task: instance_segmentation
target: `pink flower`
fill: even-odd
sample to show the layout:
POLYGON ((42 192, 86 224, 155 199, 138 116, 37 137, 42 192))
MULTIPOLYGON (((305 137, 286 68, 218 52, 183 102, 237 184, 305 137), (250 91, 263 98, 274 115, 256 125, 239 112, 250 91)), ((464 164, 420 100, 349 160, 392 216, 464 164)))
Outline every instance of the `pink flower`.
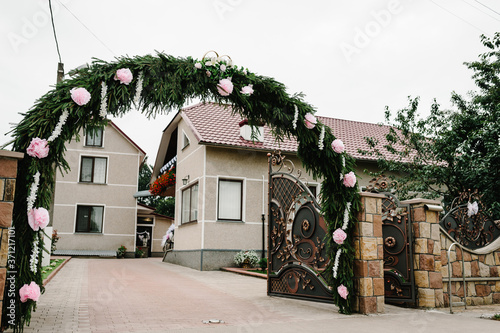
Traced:
POLYGON ((118 70, 117 71, 114 77, 115 80, 119 80, 121 84, 125 84, 127 85, 132 81, 133 77, 133 75, 129 68, 122 68, 118 70))
POLYGON ((242 88, 240 92, 245 95, 249 96, 253 94, 254 90, 253 89, 253 85, 247 85, 242 88))
POLYGON ((344 241, 347 237, 347 235, 342 229, 338 228, 333 233, 333 240, 338 244, 343 244, 344 241))
POLYGON ((27 149, 27 154, 30 156, 39 158, 39 159, 47 157, 49 152, 49 148, 47 140, 38 138, 33 138, 28 148, 27 149))
POLYGON ((349 293, 347 289, 347 287, 345 287, 342 283, 338 288, 338 290, 337 288, 338 293, 342 298, 347 299, 347 297, 349 293))
POLYGON ((222 64, 221 66, 220 64, 220 70, 224 72, 226 69, 226 65, 222 64))
POLYGON ((38 301, 39 298, 41 293, 40 291, 40 287, 33 281, 29 284, 25 284, 20 288, 19 293, 21 302, 25 302, 29 299, 33 300, 34 301, 38 301))
POLYGON ((356 177, 353 171, 349 172, 349 173, 344 175, 343 184, 347 187, 354 187, 356 183, 356 177))
POLYGON ((344 152, 345 148, 344 144, 343 144, 342 140, 338 139, 335 139, 331 144, 333 151, 340 154, 340 153, 344 152))
POLYGON ((217 87, 219 94, 223 96, 228 96, 232 93, 233 89, 233 85, 230 78, 228 79, 221 79, 218 84, 217 87))
POLYGON ((307 113, 305 116, 305 126, 309 129, 313 129, 315 126, 317 122, 316 117, 310 113, 307 113))
POLYGON ((44 208, 33 208, 35 209, 31 209, 28 213, 28 222, 31 228, 35 231, 37 231, 44 228, 48 225, 49 221, 49 212, 44 208))
POLYGON ((210 77, 211 76, 211 72, 207 70, 206 73, 207 77, 210 77))
POLYGON ((84 88, 74 88, 70 90, 71 96, 71 97, 75 103, 81 106, 86 104, 90 101, 91 97, 90 93, 84 88))

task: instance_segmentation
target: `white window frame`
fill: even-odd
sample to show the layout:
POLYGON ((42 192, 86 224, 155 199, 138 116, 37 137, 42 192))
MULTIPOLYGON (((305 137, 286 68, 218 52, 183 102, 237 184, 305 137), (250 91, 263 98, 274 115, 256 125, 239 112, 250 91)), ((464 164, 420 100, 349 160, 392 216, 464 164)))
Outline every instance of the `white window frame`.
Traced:
POLYGON ((83 155, 80 155, 79 171, 78 176, 78 182, 82 184, 99 184, 97 185, 107 184, 108 180, 109 161, 109 157, 107 156, 84 155, 83 155), (90 158, 94 159, 93 165, 93 169, 94 171, 95 163, 95 159, 97 158, 101 158, 106 160, 106 165, 105 176, 104 174, 105 179, 103 183, 94 182, 94 174, 92 171, 92 180, 90 181, 82 181, 82 171, 83 159, 85 158, 90 158))
POLYGON ((106 205, 101 204, 85 203, 77 203, 75 206, 75 214, 74 233, 77 234, 85 234, 102 235, 104 234, 105 218, 106 209, 106 205), (103 207, 102 218, 101 231, 99 232, 85 231, 77 231, 78 215, 78 207, 103 207))
POLYGON ((181 188, 181 193, 180 218, 181 224, 184 224, 198 222, 200 210, 199 212, 199 183, 197 182, 193 182, 195 183, 189 185, 182 189, 181 188), (196 207, 197 215, 195 219, 191 219, 191 213, 193 209, 191 200, 192 198, 192 190, 196 185, 197 187, 197 194, 196 207), (189 191, 189 201, 190 199, 189 206, 189 217, 187 221, 184 220, 183 207, 184 209, 184 193, 185 191, 189 191))
POLYGON ((245 222, 245 213, 246 191, 246 178, 233 177, 229 176, 217 176, 217 184, 216 207, 216 220, 220 222, 245 222), (241 220, 235 219, 223 219, 219 218, 219 210, 220 190, 220 181, 237 181, 241 182, 241 220))
POLYGON ((97 129, 101 130, 101 146, 91 145, 88 144, 87 136, 88 138, 87 132, 87 128, 85 128, 84 131, 85 142, 84 146, 88 148, 104 148, 104 140, 105 132, 104 128, 99 128, 97 129))

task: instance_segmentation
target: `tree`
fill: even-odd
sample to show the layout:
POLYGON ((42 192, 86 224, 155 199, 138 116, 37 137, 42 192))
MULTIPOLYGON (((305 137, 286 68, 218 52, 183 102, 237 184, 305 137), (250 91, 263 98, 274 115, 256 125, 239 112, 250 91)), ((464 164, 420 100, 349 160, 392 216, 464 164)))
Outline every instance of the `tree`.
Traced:
POLYGON ((421 119, 417 112, 419 99, 410 97, 408 107, 398 111, 393 119, 387 106, 384 120, 392 127, 386 137, 388 144, 381 147, 374 138, 365 138, 371 149, 361 153, 379 156, 378 163, 380 169, 395 172, 399 175, 396 191, 401 198, 408 198, 418 194, 428 198, 442 197, 445 208, 464 190, 478 190, 483 195, 482 200, 494 218, 500 217, 500 125, 498 121, 500 114, 500 33, 496 33, 492 39, 481 35, 481 42, 489 50, 480 56, 478 61, 463 63, 470 69, 474 71, 473 78, 480 91, 470 93, 468 99, 453 92, 451 100, 456 110, 441 110, 439 105, 435 100, 428 118, 421 119), (384 149, 392 154, 393 159, 384 158, 382 153, 384 149))
MULTIPOLYGON (((171 217, 175 216, 175 197, 169 197, 151 196, 149 197, 139 197, 138 200, 139 202, 152 207, 156 209, 155 212, 159 214, 165 215, 171 217)), ((149 184, 151 179, 153 167, 147 163, 147 156, 144 162, 139 171, 138 190, 141 191, 145 190, 149 190, 149 184)))

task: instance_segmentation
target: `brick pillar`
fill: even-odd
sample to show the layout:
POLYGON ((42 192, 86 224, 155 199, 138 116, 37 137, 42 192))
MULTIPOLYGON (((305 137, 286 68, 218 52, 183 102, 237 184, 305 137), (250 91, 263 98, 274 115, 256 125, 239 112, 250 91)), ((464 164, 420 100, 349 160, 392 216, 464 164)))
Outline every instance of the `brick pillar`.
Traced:
MULTIPOLYGON (((22 159, 25 154, 4 150, 0 150, 0 308, 3 308, 3 302, 5 286, 7 274, 8 245, 9 241, 9 229, 12 224, 12 216, 13 210, 17 172, 17 167, 18 159, 22 159)), ((0 317, 0 327, 2 327, 1 316, 0 317)))
POLYGON ((382 200, 386 196, 378 194, 361 192, 361 211, 358 212, 354 236, 355 254, 354 265, 355 291, 356 295, 354 305, 354 311, 365 314, 372 313, 384 313, 384 294, 383 247, 382 224, 382 200))
POLYGON ((413 234, 413 266, 414 270, 415 284, 417 291, 417 306, 427 308, 444 307, 443 292, 443 286, 441 268, 441 249, 439 219, 439 213, 442 209, 438 201, 417 198, 417 199, 402 201, 401 204, 409 204, 411 207, 411 218, 413 234))

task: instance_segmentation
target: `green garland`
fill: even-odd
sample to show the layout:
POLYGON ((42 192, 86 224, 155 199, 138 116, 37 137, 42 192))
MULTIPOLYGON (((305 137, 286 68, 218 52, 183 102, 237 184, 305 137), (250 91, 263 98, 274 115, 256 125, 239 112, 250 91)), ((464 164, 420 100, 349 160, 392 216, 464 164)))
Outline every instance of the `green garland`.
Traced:
MULTIPOLYGON (((39 99, 13 131, 15 151, 25 152, 33 138, 47 139, 53 133, 64 110, 68 111, 67 125, 62 126, 59 136, 51 142, 48 157, 38 159, 27 155, 20 163, 17 182, 13 224, 15 231, 17 278, 16 282, 17 290, 33 281, 42 287, 41 260, 35 273, 29 269, 33 241, 39 237, 39 232, 32 231, 27 221, 27 200, 34 175, 40 171, 40 184, 34 207, 50 208, 54 188, 55 166, 66 173, 70 168, 64 158, 65 144, 77 135, 84 126, 94 128, 105 126, 108 122, 100 113, 103 81, 107 89, 105 104, 108 114, 119 116, 129 111, 139 88, 140 98, 135 106, 148 117, 183 107, 191 98, 199 98, 203 101, 214 100, 219 103, 230 103, 235 112, 248 119, 250 124, 264 122, 269 125, 278 141, 295 136, 299 141, 298 154, 306 168, 316 177, 324 177, 321 193, 323 199, 322 212, 328 222, 328 256, 334 259, 338 245, 332 242, 332 233, 343 225, 344 213, 348 203, 353 203, 346 231, 348 238, 342 245, 337 278, 332 277, 327 281, 334 291, 335 302, 343 313, 350 313, 352 309, 353 283, 353 249, 352 232, 354 217, 352 213, 360 207, 356 187, 345 187, 338 176, 354 169, 354 159, 344 153, 335 153, 330 145, 335 138, 328 127, 324 132, 324 149, 320 149, 318 143, 323 125, 319 121, 312 130, 303 125, 306 113, 314 114, 315 110, 298 95, 290 96, 286 91, 285 85, 271 78, 254 74, 241 67, 234 66, 229 58, 206 59, 178 58, 160 53, 155 56, 149 55, 131 58, 123 57, 109 63, 96 59, 87 68, 79 69, 72 73, 72 78, 62 81, 53 89, 39 99), (87 104, 80 106, 71 99, 70 90, 81 86, 89 91, 92 97, 87 104), (128 85, 114 79, 117 69, 129 68, 134 78, 128 85), (221 96, 218 87, 220 80, 230 78, 234 89, 228 96, 221 96), (345 299, 335 292, 340 285, 346 286, 350 296, 345 299), (241 91, 244 87, 253 87, 253 93, 241 91)), ((29 324, 32 310, 36 310, 36 302, 30 300, 21 304, 19 295, 15 295, 16 313, 14 331, 22 331, 25 324, 29 324)), ((327 270, 332 270, 334 263, 331 259, 327 270)), ((5 306, 11 301, 6 299, 5 306)), ((4 316, 4 323, 9 321, 4 316)))

